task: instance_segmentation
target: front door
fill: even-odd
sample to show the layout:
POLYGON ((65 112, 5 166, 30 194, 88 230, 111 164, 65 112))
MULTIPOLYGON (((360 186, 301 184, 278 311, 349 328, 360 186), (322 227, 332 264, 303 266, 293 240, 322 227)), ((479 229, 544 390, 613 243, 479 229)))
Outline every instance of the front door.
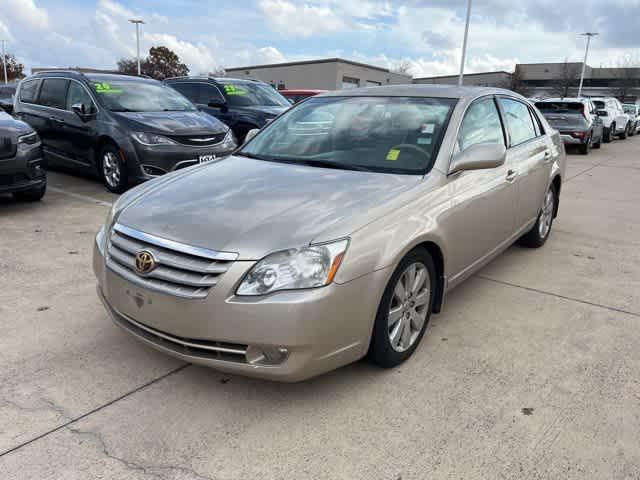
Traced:
MULTIPOLYGON (((450 175, 447 190, 454 207, 449 218, 442 220, 446 223, 448 254, 452 283, 464 277, 466 272, 471 271, 472 267, 502 246, 513 235, 515 215, 516 192, 513 162, 508 157, 504 164, 496 168, 460 172, 450 175)), ((456 151, 461 152, 475 144, 505 144, 505 136, 495 99, 492 95, 476 100, 467 110, 461 124, 457 140, 456 151)))

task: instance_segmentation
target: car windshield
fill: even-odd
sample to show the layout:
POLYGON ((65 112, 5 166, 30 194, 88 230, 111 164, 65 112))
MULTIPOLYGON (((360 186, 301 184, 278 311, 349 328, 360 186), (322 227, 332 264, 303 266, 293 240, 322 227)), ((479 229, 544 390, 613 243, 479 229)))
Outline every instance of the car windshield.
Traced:
POLYGON ((578 114, 583 112, 585 107, 582 103, 578 102, 537 102, 535 105, 541 112, 546 113, 571 113, 578 114))
POLYGON ((227 104, 231 106, 267 106, 288 107, 292 105, 286 99, 272 87, 267 85, 255 82, 220 82, 227 104))
POLYGON ((93 83, 94 90, 106 108, 115 112, 151 112, 174 111, 192 111, 196 110, 190 101, 175 90, 160 83, 141 81, 105 81, 93 83))
POLYGON ((452 110, 456 102, 452 99, 440 98, 374 97, 313 97, 299 104, 276 120, 241 150, 238 154, 260 159, 321 167, 405 174, 424 174, 430 169, 435 159, 452 110))

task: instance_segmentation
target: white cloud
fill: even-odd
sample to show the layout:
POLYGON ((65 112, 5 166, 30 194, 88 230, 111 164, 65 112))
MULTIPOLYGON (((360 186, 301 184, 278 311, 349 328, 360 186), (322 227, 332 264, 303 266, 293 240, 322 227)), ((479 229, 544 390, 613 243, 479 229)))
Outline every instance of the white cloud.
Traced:
POLYGON ((270 23, 273 30, 283 35, 310 37, 319 34, 324 34, 346 29, 348 24, 345 21, 343 17, 327 6, 313 5, 307 4, 299 5, 287 0, 259 0, 259 7, 270 23))
POLYGON ((182 40, 180 40, 175 36, 167 34, 157 33, 145 33, 143 37, 147 44, 159 46, 160 45, 165 46, 176 53, 179 57, 181 62, 187 64, 192 71, 199 72, 207 72, 213 70, 216 65, 214 61, 213 55, 209 47, 201 43, 197 44, 182 40))
POLYGON ((47 12, 44 8, 38 7, 33 0, 2 0, 0 3, 0 11, 9 24, 18 24, 15 26, 41 30, 49 27, 49 20, 47 12))

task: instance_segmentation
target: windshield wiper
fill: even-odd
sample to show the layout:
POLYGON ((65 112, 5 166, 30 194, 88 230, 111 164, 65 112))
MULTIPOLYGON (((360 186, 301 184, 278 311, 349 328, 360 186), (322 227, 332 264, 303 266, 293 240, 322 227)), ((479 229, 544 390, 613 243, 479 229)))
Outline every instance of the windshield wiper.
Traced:
POLYGON ((112 109, 109 111, 114 112, 133 112, 135 111, 127 108, 119 108, 117 109, 112 109))
POLYGON ((277 162, 302 165, 314 167, 334 169, 356 171, 371 172, 372 170, 366 167, 351 164, 347 164, 328 160, 306 159, 294 159, 273 157, 275 158, 267 158, 266 160, 277 162))

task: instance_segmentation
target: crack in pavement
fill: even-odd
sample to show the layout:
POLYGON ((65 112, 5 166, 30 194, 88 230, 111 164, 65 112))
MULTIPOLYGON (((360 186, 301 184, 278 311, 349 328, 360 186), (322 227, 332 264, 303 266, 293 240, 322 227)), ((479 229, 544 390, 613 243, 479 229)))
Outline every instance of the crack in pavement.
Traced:
POLYGON ((481 275, 477 275, 474 277, 484 280, 516 288, 520 288, 529 291, 562 299, 584 304, 587 305, 602 308, 607 310, 625 314, 637 317, 640 317, 640 313, 638 313, 616 307, 606 305, 588 301, 551 292, 509 282, 495 279, 481 275))
POLYGON ((183 466, 167 465, 144 465, 115 455, 109 449, 103 435, 96 431, 75 429, 71 427, 66 427, 72 434, 88 436, 97 442, 105 457, 112 459, 120 463, 130 470, 139 471, 146 475, 162 480, 170 478, 166 476, 174 472, 178 472, 190 475, 194 478, 200 480, 214 480, 214 478, 209 476, 204 475, 197 472, 192 468, 183 466))
POLYGON ((192 364, 186 363, 133 389, 108 402, 97 407, 77 417, 72 418, 65 423, 51 429, 24 442, 23 442, 0 453, 0 458, 18 450, 47 436, 71 425, 83 419, 128 397, 185 369, 192 364))
POLYGON ((63 406, 57 405, 54 401, 42 397, 37 399, 41 403, 46 404, 43 406, 24 406, 13 400, 5 398, 0 399, 0 403, 14 408, 18 410, 32 413, 41 411, 46 412, 54 412, 64 419, 68 421, 72 420, 73 417, 67 413, 63 406))

